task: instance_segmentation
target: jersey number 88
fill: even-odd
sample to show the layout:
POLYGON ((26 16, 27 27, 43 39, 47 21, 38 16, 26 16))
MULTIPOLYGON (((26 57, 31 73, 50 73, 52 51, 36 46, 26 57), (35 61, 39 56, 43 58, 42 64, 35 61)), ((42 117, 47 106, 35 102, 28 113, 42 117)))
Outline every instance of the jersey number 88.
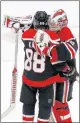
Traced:
POLYGON ((31 49, 26 49, 26 55, 27 59, 25 61, 24 66, 25 70, 30 71, 32 70, 37 73, 42 73, 45 69, 45 57, 41 56, 39 59, 38 56, 39 54, 37 52, 33 52, 33 50, 31 49))

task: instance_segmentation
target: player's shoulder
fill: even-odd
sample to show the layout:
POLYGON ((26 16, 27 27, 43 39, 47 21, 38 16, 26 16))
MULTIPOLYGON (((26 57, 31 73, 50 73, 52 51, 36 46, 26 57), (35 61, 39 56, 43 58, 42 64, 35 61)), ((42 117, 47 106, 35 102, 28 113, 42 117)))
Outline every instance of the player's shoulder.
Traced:
POLYGON ((53 31, 49 30, 45 30, 46 33, 50 36, 51 40, 59 41, 60 39, 58 35, 56 35, 58 34, 53 31))
POLYGON ((22 39, 27 38, 33 38, 35 36, 36 32, 36 30, 34 29, 29 29, 25 31, 24 31, 22 35, 22 39))
POLYGON ((62 34, 63 33, 66 33, 68 36, 68 34, 73 36, 71 29, 67 26, 61 29, 62 34))
POLYGON ((69 27, 67 26, 64 27, 60 30, 65 31, 71 31, 69 27))
POLYGON ((67 27, 62 28, 60 32, 58 32, 59 36, 60 36, 65 40, 69 40, 73 38, 74 38, 74 36, 70 28, 66 26, 67 27))

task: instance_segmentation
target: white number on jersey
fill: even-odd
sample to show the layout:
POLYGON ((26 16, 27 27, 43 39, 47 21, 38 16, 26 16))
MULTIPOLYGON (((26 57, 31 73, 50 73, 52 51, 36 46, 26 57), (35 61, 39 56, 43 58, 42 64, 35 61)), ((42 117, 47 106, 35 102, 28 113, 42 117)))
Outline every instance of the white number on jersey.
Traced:
POLYGON ((26 49, 26 53, 27 59, 26 58, 24 66, 25 70, 29 71, 32 70, 35 72, 40 73, 42 73, 45 69, 45 57, 41 56, 41 58, 38 58, 38 53, 36 52, 34 52, 34 54, 32 49, 26 49), (38 66, 39 66, 39 67, 38 68, 38 66))

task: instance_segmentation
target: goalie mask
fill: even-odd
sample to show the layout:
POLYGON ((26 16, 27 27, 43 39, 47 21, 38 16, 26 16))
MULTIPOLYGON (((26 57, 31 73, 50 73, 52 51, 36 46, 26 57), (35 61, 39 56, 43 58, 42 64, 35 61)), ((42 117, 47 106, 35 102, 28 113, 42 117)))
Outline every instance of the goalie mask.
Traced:
POLYGON ((58 31, 62 29, 63 27, 67 26, 68 22, 67 16, 65 12, 63 11, 65 10, 60 9, 56 11, 55 11, 53 15, 50 16, 48 20, 49 28, 54 31, 58 31))
POLYGON ((39 29, 44 29, 48 28, 48 16, 46 12, 44 11, 37 11, 35 15, 34 16, 33 22, 34 28, 39 29))

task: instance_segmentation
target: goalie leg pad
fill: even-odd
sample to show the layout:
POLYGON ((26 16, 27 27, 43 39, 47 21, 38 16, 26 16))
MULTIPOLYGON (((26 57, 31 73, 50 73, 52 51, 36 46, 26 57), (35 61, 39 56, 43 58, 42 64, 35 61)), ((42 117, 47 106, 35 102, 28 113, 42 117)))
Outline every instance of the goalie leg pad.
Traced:
POLYGON ((63 122, 63 120, 64 118, 65 120, 64 119, 65 122, 69 120, 70 120, 71 123, 71 117, 69 116, 70 114, 70 113, 67 102, 68 101, 71 99, 72 95, 72 90, 73 84, 70 83, 72 82, 69 82, 68 80, 63 83, 56 83, 56 89, 55 98, 55 102, 51 110, 52 110, 50 117, 50 120, 48 121, 62 122, 63 122), (65 118, 65 117, 70 117, 68 118, 70 119, 66 119, 65 118), (59 113, 63 112, 63 115, 59 113), (67 109, 64 108, 67 107, 67 109))
POLYGON ((60 101, 55 101, 55 104, 52 108, 52 113, 54 116, 52 117, 55 117, 56 122, 67 122, 71 123, 72 122, 69 108, 67 101, 66 103, 58 102, 60 101))

